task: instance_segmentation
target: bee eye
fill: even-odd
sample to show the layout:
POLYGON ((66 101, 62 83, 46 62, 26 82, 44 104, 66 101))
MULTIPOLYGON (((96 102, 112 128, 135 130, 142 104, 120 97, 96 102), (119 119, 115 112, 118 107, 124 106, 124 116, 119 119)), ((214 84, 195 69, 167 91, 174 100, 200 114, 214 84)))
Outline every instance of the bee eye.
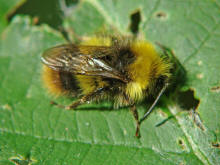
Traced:
POLYGON ((112 60, 112 57, 110 56, 105 56, 105 60, 109 62, 113 61, 112 60))
POLYGON ((131 64, 134 60, 134 58, 135 60, 134 55, 130 50, 126 49, 127 50, 121 50, 120 53, 120 59, 123 59, 121 60, 124 65, 131 64))
POLYGON ((133 58, 135 56, 131 53, 133 52, 128 51, 130 52, 126 52, 125 57, 129 59, 133 58))
POLYGON ((124 58, 128 58, 129 59, 134 57, 133 53, 129 50, 121 50, 120 52, 120 56, 122 56, 124 58))

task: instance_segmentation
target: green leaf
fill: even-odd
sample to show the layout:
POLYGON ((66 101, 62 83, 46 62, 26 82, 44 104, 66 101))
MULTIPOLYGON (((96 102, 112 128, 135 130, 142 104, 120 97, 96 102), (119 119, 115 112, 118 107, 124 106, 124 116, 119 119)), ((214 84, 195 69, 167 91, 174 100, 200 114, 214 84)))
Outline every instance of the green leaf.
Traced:
MULTIPOLYGON (((220 41, 219 37, 220 7, 219 2, 206 0, 184 1, 113 1, 83 0, 75 7, 72 15, 65 20, 66 27, 72 28, 76 34, 83 35, 95 33, 106 26, 115 29, 124 34, 129 33, 130 17, 133 12, 140 11, 141 19, 139 29, 141 36, 153 42, 157 41, 171 48, 187 71, 187 87, 195 90, 195 97, 199 99, 200 103, 197 110, 205 128, 204 132, 196 126, 188 112, 182 112, 172 101, 166 103, 174 117, 161 126, 156 127, 157 124, 163 121, 168 117, 164 112, 164 108, 158 106, 148 119, 141 125, 141 139, 134 138, 135 122, 127 108, 109 111, 109 105, 105 103, 98 105, 85 105, 79 111, 67 111, 50 106, 49 102, 54 99, 49 96, 43 87, 41 81, 41 67, 40 56, 45 49, 55 45, 65 43, 64 38, 57 32, 45 26, 32 26, 29 17, 16 17, 3 34, 0 43, 0 100, 0 164, 13 164, 12 161, 40 164, 214 164, 220 164, 220 153, 218 148, 211 145, 218 142, 220 123, 219 119, 220 97, 219 91, 220 81, 219 65, 220 41), (86 110, 87 106, 95 110, 86 110)), ((64 98, 59 98, 55 101, 66 104, 72 101, 64 98)), ((141 114, 148 108, 142 105, 137 108, 141 114)))
POLYGON ((13 12, 11 11, 15 8, 14 7, 18 6, 24 2, 26 1, 24 0, 0 0, 0 35, 1 33, 6 26, 7 24, 6 15, 10 13, 8 12, 13 12))

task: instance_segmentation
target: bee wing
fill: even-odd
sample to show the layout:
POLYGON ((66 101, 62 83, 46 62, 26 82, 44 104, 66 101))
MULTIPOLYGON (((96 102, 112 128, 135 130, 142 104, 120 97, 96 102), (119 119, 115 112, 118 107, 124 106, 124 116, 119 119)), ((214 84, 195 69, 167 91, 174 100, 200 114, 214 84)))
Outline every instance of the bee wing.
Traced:
POLYGON ((102 76, 104 77, 118 79, 124 82, 128 81, 126 77, 117 70, 109 65, 104 61, 103 62, 102 57, 109 55, 115 56, 112 52, 112 48, 111 47, 103 46, 84 46, 82 45, 80 46, 68 44, 66 45, 62 45, 55 47, 49 49, 45 51, 41 58, 42 62, 52 69, 59 71, 71 72, 71 73, 79 75, 98 76, 102 76))

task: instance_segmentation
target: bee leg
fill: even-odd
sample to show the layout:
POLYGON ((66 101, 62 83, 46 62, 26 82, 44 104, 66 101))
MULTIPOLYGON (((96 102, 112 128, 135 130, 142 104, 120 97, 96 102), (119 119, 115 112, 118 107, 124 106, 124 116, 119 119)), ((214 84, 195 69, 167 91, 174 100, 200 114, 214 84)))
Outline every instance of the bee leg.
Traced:
POLYGON ((150 114, 153 110, 155 106, 159 100, 160 98, 167 88, 169 84, 167 83, 165 83, 165 84, 160 91, 157 96, 153 103, 149 109, 140 120, 139 123, 142 123, 150 114))
POLYGON ((64 107, 66 110, 72 110, 76 108, 80 105, 90 100, 92 95, 90 94, 83 96, 82 98, 76 101, 69 105, 64 107))
POLYGON ((137 112, 136 105, 134 104, 130 107, 131 109, 131 111, 136 122, 136 135, 135 133, 136 137, 138 137, 139 139, 140 135, 140 124, 138 114, 138 110, 137 112))
POLYGON ((62 109, 66 108, 65 107, 65 106, 57 103, 53 101, 51 101, 50 104, 62 109))
POLYGON ((53 101, 52 101, 49 103, 59 108, 68 110, 73 109, 74 109, 81 104, 86 103, 84 102, 88 101, 88 98, 86 97, 90 97, 90 93, 89 95, 86 95, 79 99, 80 100, 75 101, 69 105, 67 106, 59 104, 53 101))
POLYGON ((86 103, 84 102, 91 100, 88 98, 92 96, 89 95, 86 95, 84 96, 78 100, 76 101, 75 101, 69 105, 66 106, 64 105, 59 104, 53 101, 52 101, 49 103, 59 108, 68 110, 72 110, 76 108, 80 105, 84 103, 86 103))
POLYGON ((106 87, 102 87, 104 88, 100 88, 88 94, 83 96, 83 97, 69 105, 64 107, 66 110, 69 110, 77 108, 79 105, 83 104, 88 101, 92 100, 92 98, 96 95, 100 94, 102 91, 106 89, 106 87))

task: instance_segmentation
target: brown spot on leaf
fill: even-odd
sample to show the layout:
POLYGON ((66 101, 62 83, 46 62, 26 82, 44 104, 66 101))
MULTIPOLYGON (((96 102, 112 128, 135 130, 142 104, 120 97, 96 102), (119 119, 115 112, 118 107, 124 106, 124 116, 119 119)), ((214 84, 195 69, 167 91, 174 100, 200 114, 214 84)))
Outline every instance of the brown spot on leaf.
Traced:
POLYGON ((197 64, 200 66, 202 65, 202 61, 200 59, 200 62, 199 60, 197 64))
POLYGON ((220 91, 220 86, 216 86, 211 88, 211 92, 214 92, 219 93, 220 91))
POLYGON ((167 18, 167 14, 165 12, 161 11, 160 11, 155 14, 157 18, 162 19, 166 19, 167 18))
POLYGON ((10 110, 13 108, 8 104, 4 104, 6 105, 3 105, 3 109, 10 110))
POLYGON ((198 79, 203 79, 204 77, 205 76, 201 73, 197 74, 197 76, 198 79))
POLYGON ((30 155, 27 155, 27 157, 24 157, 20 155, 19 155, 17 156, 16 156, 9 158, 9 160, 17 165, 29 165, 33 164, 37 162, 36 160, 30 158, 30 155))
POLYGON ((212 146, 215 148, 219 148, 220 150, 220 143, 218 142, 212 142, 212 146))

